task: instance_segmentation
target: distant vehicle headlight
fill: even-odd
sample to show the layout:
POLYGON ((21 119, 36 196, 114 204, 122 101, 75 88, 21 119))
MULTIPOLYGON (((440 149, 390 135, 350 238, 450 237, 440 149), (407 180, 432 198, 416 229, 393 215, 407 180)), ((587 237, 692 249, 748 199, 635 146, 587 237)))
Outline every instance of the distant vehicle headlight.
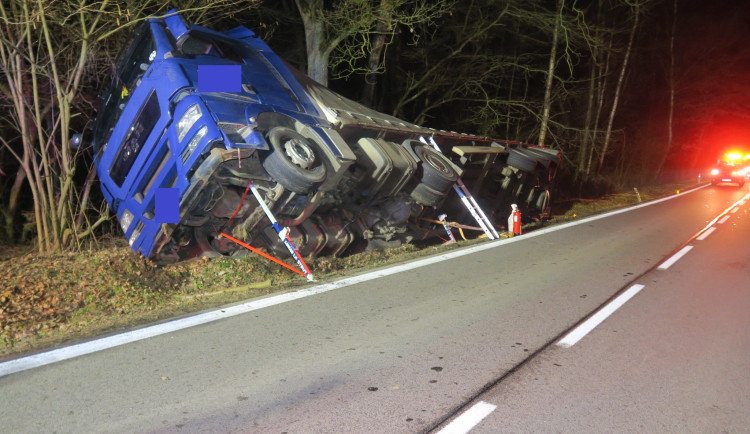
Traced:
POLYGON ((134 217, 132 213, 126 209, 125 209, 121 215, 119 220, 123 233, 127 233, 127 231, 132 222, 134 217))
POLYGON ((196 104, 192 104, 181 117, 178 122, 176 127, 179 143, 183 140, 189 130, 202 115, 201 108, 196 104))
POLYGON ((711 172, 712 175, 717 175, 721 172, 717 169, 712 169, 711 172))

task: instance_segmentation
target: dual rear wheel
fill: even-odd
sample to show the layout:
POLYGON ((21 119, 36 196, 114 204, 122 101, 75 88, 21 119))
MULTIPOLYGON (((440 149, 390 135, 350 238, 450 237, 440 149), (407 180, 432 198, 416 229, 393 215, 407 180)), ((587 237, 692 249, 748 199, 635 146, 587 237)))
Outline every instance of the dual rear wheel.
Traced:
POLYGON ((315 145, 294 130, 286 127, 275 127, 268 132, 267 137, 272 149, 262 163, 265 170, 278 182, 285 188, 295 193, 306 194, 326 179, 326 168, 315 145))

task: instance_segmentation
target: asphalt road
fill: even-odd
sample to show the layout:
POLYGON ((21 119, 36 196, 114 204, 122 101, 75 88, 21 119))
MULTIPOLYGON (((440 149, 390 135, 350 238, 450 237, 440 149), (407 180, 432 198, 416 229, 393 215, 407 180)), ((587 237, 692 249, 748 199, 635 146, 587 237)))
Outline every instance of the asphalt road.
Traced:
MULTIPOLYGON (((750 284, 750 203, 721 219, 707 235, 691 241, 685 246, 693 248, 666 269, 656 269, 636 279, 634 285, 643 286, 635 296, 572 346, 565 345, 566 335, 467 405, 457 416, 480 414, 483 408, 490 413, 472 429, 473 433, 615 432, 660 433, 750 433, 750 284)), ((716 198, 724 198, 725 192, 709 191, 716 198)), ((473 426, 458 420, 459 427, 473 426)))
POLYGON ((747 189, 709 187, 656 204, 552 231, 489 244, 444 261, 439 257, 399 272, 215 321, 0 377, 0 424, 2 432, 202 432, 418 432, 433 429, 465 413, 479 400, 493 404, 494 410, 474 428, 478 432, 575 432, 610 427, 618 431, 667 431, 670 426, 693 429, 748 426, 748 392, 746 375, 750 351, 750 330, 744 313, 748 306, 748 203, 710 234, 667 270, 651 270, 746 193, 747 189), (567 349, 554 345, 574 327, 633 283, 645 284, 644 289, 579 342, 567 349), (702 417, 696 425, 687 425, 686 408, 702 417), (687 401, 664 408, 678 394, 687 401))

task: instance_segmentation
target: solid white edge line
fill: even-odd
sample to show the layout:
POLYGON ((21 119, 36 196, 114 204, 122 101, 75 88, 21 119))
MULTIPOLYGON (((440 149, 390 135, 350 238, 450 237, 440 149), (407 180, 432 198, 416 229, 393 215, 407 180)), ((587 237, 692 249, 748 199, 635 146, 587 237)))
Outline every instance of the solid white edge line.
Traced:
POLYGON ((556 344, 566 349, 573 346, 630 299, 646 286, 639 284, 635 284, 584 322, 569 333, 556 344))
POLYGON ((708 237, 711 234, 716 230, 716 227, 712 227, 703 232, 698 238, 697 236, 696 240, 701 241, 708 237))
POLYGON ((722 224, 726 222, 731 216, 728 214, 716 222, 719 224, 722 224))
POLYGON ((98 339, 3 362, 0 362, 0 377, 26 370, 96 352, 199 325, 208 323, 263 308, 272 306, 379 278, 467 255, 550 233, 616 215, 664 202, 699 190, 709 185, 704 185, 675 195, 598 215, 534 231, 524 236, 490 241, 478 245, 405 264, 299 290, 294 292, 277 295, 191 316, 98 339))
POLYGON ((438 432, 438 434, 466 434, 496 409, 496 405, 491 404, 484 401, 480 401, 438 432))
POLYGON ((694 247, 689 245, 684 247, 667 260, 660 264, 657 269, 661 270, 665 270, 675 263, 691 250, 694 247))

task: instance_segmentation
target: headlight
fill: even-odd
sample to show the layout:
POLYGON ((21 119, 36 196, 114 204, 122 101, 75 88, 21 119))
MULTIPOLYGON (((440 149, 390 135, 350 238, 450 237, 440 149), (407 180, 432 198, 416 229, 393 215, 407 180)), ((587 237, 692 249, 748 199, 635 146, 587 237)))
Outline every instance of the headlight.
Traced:
POLYGON ((719 174, 719 170, 717 169, 712 169, 711 172, 712 175, 717 175, 719 174))
POLYGON ((182 161, 184 164, 190 156, 195 150, 198 144, 202 138, 206 135, 207 131, 207 127, 203 125, 203 127, 199 129, 187 145, 181 155, 182 161))
POLYGON ((178 141, 181 142, 189 130, 202 115, 201 108, 196 104, 192 104, 181 117, 178 122, 176 128, 178 137, 178 141))
POLYGON ((126 208, 121 215, 119 220, 123 233, 127 233, 127 231, 133 220, 133 214, 129 211, 126 208))
POLYGON ((130 236, 128 241, 130 246, 132 247, 135 241, 137 240, 145 226, 143 222, 139 222, 134 229, 130 236))

